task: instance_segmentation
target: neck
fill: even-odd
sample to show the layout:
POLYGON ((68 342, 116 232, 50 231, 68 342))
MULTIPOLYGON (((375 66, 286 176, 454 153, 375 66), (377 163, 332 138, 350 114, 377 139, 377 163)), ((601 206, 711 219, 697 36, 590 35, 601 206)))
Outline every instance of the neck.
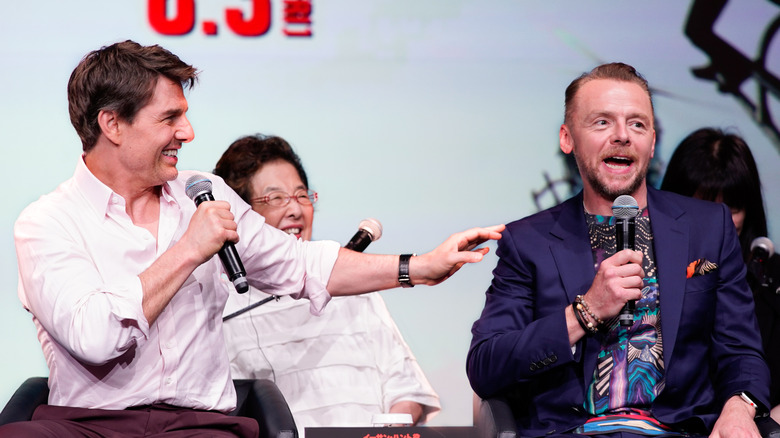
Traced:
POLYGON ((85 164, 92 174, 114 192, 125 200, 125 210, 135 224, 141 226, 148 224, 156 224, 159 217, 159 205, 162 186, 145 186, 139 183, 136 175, 128 175, 124 172, 119 171, 111 163, 117 162, 111 157, 107 157, 95 149, 84 155, 85 164))
MULTIPOLYGON (((611 198, 596 192, 596 191, 586 185, 583 191, 583 202, 585 210, 590 214, 605 216, 612 216, 612 208, 615 198, 611 198)), ((629 195, 635 198, 640 209, 645 209, 647 206, 647 187, 643 183, 638 189, 629 195)))

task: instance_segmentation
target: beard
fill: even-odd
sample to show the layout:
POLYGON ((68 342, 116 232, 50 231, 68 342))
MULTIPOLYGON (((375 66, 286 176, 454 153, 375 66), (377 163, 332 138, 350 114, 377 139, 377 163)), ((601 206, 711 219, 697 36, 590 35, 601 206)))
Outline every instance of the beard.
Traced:
POLYGON ((613 184, 617 180, 606 181, 600 177, 598 169, 591 166, 589 162, 583 159, 578 155, 577 148, 574 148, 573 154, 578 168, 583 180, 583 184, 588 184, 598 195, 607 200, 612 201, 620 195, 632 195, 644 184, 649 167, 649 163, 633 174, 626 175, 620 178, 621 184, 613 184))

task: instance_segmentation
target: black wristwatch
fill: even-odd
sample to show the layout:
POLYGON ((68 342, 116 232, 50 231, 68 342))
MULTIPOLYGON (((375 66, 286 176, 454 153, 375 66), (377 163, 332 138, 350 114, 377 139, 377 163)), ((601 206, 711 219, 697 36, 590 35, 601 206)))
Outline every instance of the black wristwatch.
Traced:
POLYGON ((417 254, 403 254, 399 256, 399 261, 398 280, 401 286, 401 287, 408 288, 413 287, 409 273, 409 261, 411 257, 417 254))

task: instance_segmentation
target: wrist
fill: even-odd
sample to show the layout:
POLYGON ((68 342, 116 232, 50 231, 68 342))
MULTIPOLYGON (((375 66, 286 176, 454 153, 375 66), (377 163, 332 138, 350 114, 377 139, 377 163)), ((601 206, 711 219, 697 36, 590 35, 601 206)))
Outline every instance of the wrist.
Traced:
POLYGON ((746 406, 751 414, 755 418, 763 417, 768 415, 768 411, 751 393, 743 391, 734 395, 732 399, 744 406, 746 406))
POLYGON ((412 281, 411 272, 411 262, 412 258, 416 258, 416 254, 403 254, 399 256, 398 277, 398 281, 401 287, 407 288, 411 288, 416 284, 412 281))
POLYGON ((577 295, 572 305, 574 311, 580 325, 588 332, 595 334, 604 326, 604 321, 594 313, 583 295, 577 295))

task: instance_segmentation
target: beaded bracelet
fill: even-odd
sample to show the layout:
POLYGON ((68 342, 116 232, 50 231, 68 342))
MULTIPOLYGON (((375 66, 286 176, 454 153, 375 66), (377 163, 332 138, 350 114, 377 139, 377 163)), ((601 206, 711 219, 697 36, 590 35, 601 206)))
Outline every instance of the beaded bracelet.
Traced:
POLYGON ((592 323, 585 321, 586 317, 583 311, 579 309, 579 305, 576 301, 572 303, 572 308, 576 319, 579 324, 586 333, 590 332, 591 333, 596 333, 597 331, 596 327, 594 327, 592 323))
POLYGON ((582 295, 577 295, 575 302, 582 306, 587 313, 596 323, 596 325, 603 325, 604 321, 595 315, 590 309, 587 303, 582 295))

